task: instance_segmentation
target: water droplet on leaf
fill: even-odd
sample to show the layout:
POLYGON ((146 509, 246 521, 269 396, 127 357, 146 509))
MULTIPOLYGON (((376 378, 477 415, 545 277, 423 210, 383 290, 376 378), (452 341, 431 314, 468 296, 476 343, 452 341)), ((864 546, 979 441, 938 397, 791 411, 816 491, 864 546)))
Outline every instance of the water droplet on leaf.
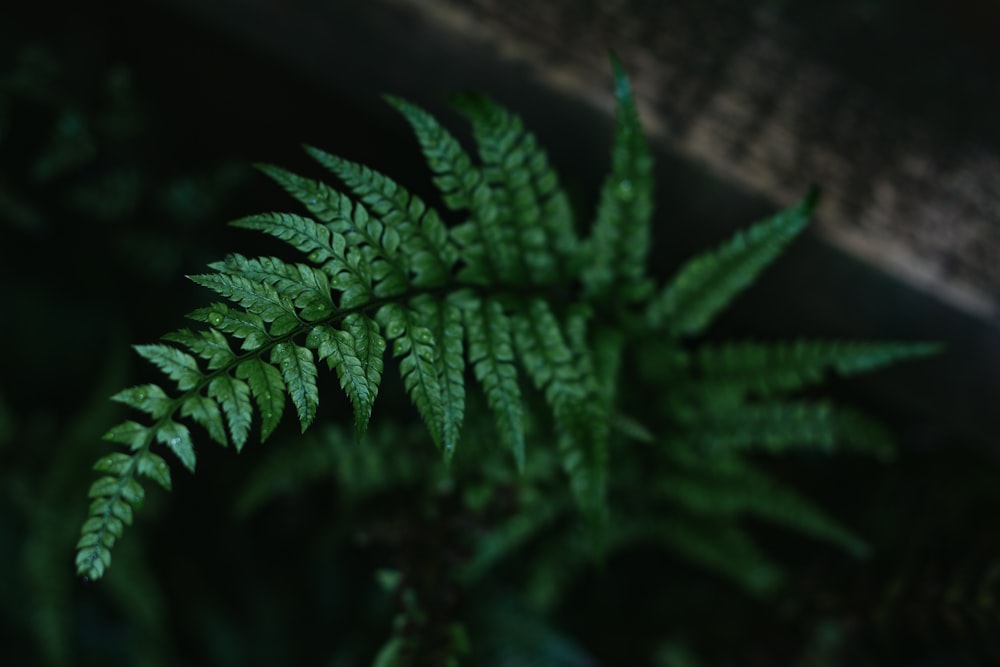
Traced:
POLYGON ((212 313, 208 318, 210 325, 218 327, 223 323, 224 319, 223 315, 220 313, 212 313))

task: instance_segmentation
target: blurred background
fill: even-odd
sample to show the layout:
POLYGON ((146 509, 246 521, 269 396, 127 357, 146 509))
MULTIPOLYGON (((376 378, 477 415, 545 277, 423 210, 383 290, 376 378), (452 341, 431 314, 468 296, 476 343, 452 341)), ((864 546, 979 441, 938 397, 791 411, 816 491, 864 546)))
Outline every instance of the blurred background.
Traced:
POLYGON ((300 147, 303 142, 369 164, 432 198, 415 140, 379 95, 390 93, 414 100, 458 128, 444 97, 460 90, 484 91, 521 115, 538 136, 581 210, 590 211, 607 164, 613 102, 607 50, 617 51, 633 81, 657 160, 656 273, 667 277, 682 259, 820 186, 817 224, 710 333, 781 340, 796 337, 943 341, 944 355, 831 388, 891 424, 902 444, 899 459, 888 467, 846 459, 784 472, 874 544, 875 556, 863 565, 787 543, 801 594, 794 618, 684 569, 656 584, 665 599, 647 600, 648 581, 631 575, 647 555, 626 556, 598 584, 574 592, 550 619, 557 631, 522 639, 548 648, 536 664, 632 664, 685 665, 976 665, 1000 660, 996 594, 1000 549, 996 528, 1000 365, 1000 3, 903 0, 827 2, 590 0, 586 1, 388 0, 354 3, 325 0, 158 0, 7 3, 0 11, 0 419, 0 636, 10 665, 367 665, 391 627, 392 603, 373 582, 380 557, 364 542, 321 526, 333 503, 330 489, 283 495, 268 510, 247 511, 247 481, 264 459, 259 446, 241 453, 202 447, 196 478, 177 470, 171 497, 151 493, 141 517, 118 547, 110 576, 88 587, 73 577, 72 558, 94 460, 108 449, 99 436, 125 413, 106 397, 152 376, 128 348, 185 325, 182 315, 206 303, 206 294, 184 278, 231 251, 253 254, 268 244, 224 222, 260 210, 289 210, 288 201, 251 166, 266 161, 318 176, 300 147), (608 600, 634 611, 607 619, 608 600), (720 644, 720 599, 727 624, 720 644))

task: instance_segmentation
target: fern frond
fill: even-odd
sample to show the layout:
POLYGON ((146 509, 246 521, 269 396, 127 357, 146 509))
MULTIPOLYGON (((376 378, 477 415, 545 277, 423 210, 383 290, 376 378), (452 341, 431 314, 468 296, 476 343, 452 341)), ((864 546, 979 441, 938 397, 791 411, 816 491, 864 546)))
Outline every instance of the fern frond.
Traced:
POLYGON ((634 300, 645 297, 649 288, 646 263, 651 243, 652 189, 652 159, 642 130, 629 81, 617 57, 612 55, 617 113, 612 159, 612 169, 601 190, 596 218, 587 242, 586 261, 581 274, 587 293, 596 298, 620 298, 634 300))
POLYGON ((399 358, 399 366, 405 389, 427 426, 436 445, 449 457, 453 454, 456 442, 445 439, 457 430, 456 423, 446 424, 443 390, 435 350, 437 342, 423 312, 412 307, 387 304, 376 313, 376 320, 381 325, 387 340, 393 341, 393 356, 399 358))
MULTIPOLYGON (((259 166, 268 174, 304 203, 322 222, 285 214, 252 216, 230 223, 235 226, 263 231, 289 242, 315 263, 325 263, 322 269, 329 274, 334 286, 350 293, 341 299, 341 306, 345 308, 357 303, 369 293, 382 297, 398 294, 408 287, 411 258, 405 251, 413 250, 413 242, 402 248, 403 232, 410 238, 415 231, 397 223, 386 224, 377 216, 371 215, 366 207, 324 184, 306 179, 276 167, 259 166), (357 293, 338 283, 339 278, 353 274, 358 280, 357 293)), ((433 215, 416 229, 437 242, 433 247, 440 255, 448 253, 447 237, 442 238, 433 215)), ((312 148, 306 148, 315 158, 328 167, 339 164, 340 159, 312 148)), ((427 267, 417 266, 418 271, 426 272, 427 267)), ((421 207, 414 201, 414 211, 421 207)), ((427 262, 421 253, 421 262, 427 262)))
POLYGON ((291 300, 293 304, 299 311, 300 317, 307 321, 317 321, 331 314, 334 310, 329 279, 324 272, 304 264, 288 264, 275 257, 247 258, 239 254, 232 253, 224 261, 211 263, 207 266, 219 273, 243 277, 275 288, 277 292, 291 300))
POLYGON ((257 357, 250 357, 236 366, 236 377, 246 383, 257 405, 261 419, 261 442, 266 441, 277 426, 283 414, 285 403, 285 396, 288 390, 281 373, 276 367, 263 361, 257 357))
POLYGON ((167 395, 162 388, 154 384, 146 384, 122 390, 109 398, 113 400, 147 413, 154 419, 159 419, 171 411, 173 399, 167 395))
POLYGON ((828 401, 771 401, 734 406, 723 404, 714 409, 710 408, 681 422, 699 447, 722 452, 759 447, 772 452, 780 452, 795 448, 807 448, 830 452, 842 445, 883 458, 890 457, 894 450, 894 444, 886 429, 874 420, 842 406, 836 406, 828 401))
POLYGON ((230 275, 217 273, 188 276, 192 281, 215 292, 250 311, 271 325, 269 329, 270 334, 276 336, 287 333, 295 328, 299 322, 298 314, 292 301, 270 285, 237 275, 230 275))
MULTIPOLYGON (((538 142, 518 117, 484 96, 466 95, 455 102, 472 127, 479 165, 429 113, 405 100, 387 98, 413 129, 445 204, 461 218, 448 228, 440 214, 386 175, 308 146, 306 152, 341 181, 346 192, 269 164, 257 167, 305 207, 308 215, 272 212, 244 217, 231 224, 281 239, 302 255, 301 261, 231 254, 190 279, 224 299, 188 314, 202 330, 180 329, 136 350, 177 385, 141 384, 116 393, 112 399, 144 414, 149 425, 126 419, 104 436, 128 450, 101 458, 75 560, 79 574, 98 579, 110 563, 111 550, 143 500, 142 476, 170 490, 170 468, 154 449, 167 449, 191 472, 197 465, 190 423, 203 427, 213 441, 242 450, 258 418, 262 442, 275 433, 290 398, 303 433, 316 420, 319 406, 319 361, 335 372, 353 409, 355 444, 369 425, 383 376, 385 347, 390 340, 404 388, 444 460, 451 463, 466 421, 466 362, 484 393, 486 407, 472 398, 468 419, 473 441, 486 439, 472 417, 491 413, 501 443, 510 450, 522 477, 503 482, 531 484, 526 460, 544 460, 543 479, 565 473, 570 491, 534 516, 514 518, 481 544, 470 578, 553 522, 563 505, 573 503, 591 525, 590 542, 618 547, 643 539, 655 540, 760 592, 780 582, 780 573, 733 523, 743 513, 766 518, 858 552, 859 541, 740 459, 747 451, 847 447, 880 454, 891 452, 890 436, 877 421, 831 403, 788 400, 783 394, 807 386, 829 372, 851 375, 934 352, 933 345, 808 341, 767 346, 752 342, 694 349, 678 338, 696 335, 806 227, 812 199, 737 234, 717 249, 692 259, 654 296, 647 274, 652 204, 652 162, 626 75, 613 57, 617 114, 611 173, 604 183, 589 238, 579 241, 567 197, 538 142), (612 425, 627 439, 656 443, 658 431, 685 453, 651 454, 670 464, 662 483, 646 483, 641 469, 613 482, 626 501, 641 493, 637 512, 622 524, 608 522, 609 448, 612 425), (660 393, 636 403, 625 373, 632 350, 653 360, 640 371, 640 383, 655 384, 660 393), (527 425, 552 418, 551 447, 525 447, 527 425), (544 399, 541 414, 531 411, 518 379, 522 371, 544 399), (673 505, 669 522, 649 515, 649 495, 673 505), (621 413, 648 404, 663 408, 638 420, 621 413), (639 322, 626 314, 641 308, 639 322)), ((322 457, 323 471, 333 466, 346 489, 353 470, 372 461, 370 450, 358 447, 322 457)), ((567 565, 551 559, 549 597, 576 569, 576 553, 567 565)), ((559 545, 583 542, 574 530, 559 545)))
POLYGON ((224 373, 213 378, 207 385, 207 391, 208 397, 216 402, 225 416, 233 443, 237 451, 241 450, 247 441, 251 427, 252 417, 252 407, 250 401, 250 389, 248 384, 242 380, 233 378, 224 373))
POLYGON ((301 491, 313 484, 336 480, 338 494, 349 503, 357 503, 390 488, 419 481, 425 472, 410 453, 421 450, 413 445, 427 446, 427 430, 418 424, 405 428, 388 421, 383 428, 376 429, 367 435, 364 443, 360 443, 354 433, 335 424, 322 425, 283 447, 268 450, 262 465, 254 470, 245 481, 234 501, 234 512, 240 516, 247 516, 277 496, 301 491))
POLYGON ((429 166, 435 175, 433 180, 448 207, 456 211, 468 211, 471 219, 451 229, 451 235, 460 246, 464 265, 458 274, 462 279, 472 283, 487 284, 516 281, 518 268, 510 231, 502 223, 500 206, 484 175, 473 163, 456 138, 441 126, 437 120, 424 110, 411 103, 390 96, 386 99, 403 115, 414 131, 429 166))
POLYGON ((145 490, 136 478, 141 475, 150 478, 169 491, 171 487, 170 469, 162 457, 148 450, 156 434, 155 429, 127 421, 113 428, 103 437, 107 440, 127 445, 133 450, 133 454, 116 453, 103 457, 95 464, 94 469, 104 474, 90 486, 88 496, 92 499, 86 520, 81 529, 81 536, 76 545, 77 552, 75 563, 80 575, 92 580, 100 578, 111 563, 111 550, 123 533, 124 526, 131 525, 135 511, 141 506, 145 496, 145 490))
MULTIPOLYGON (((304 177, 277 166, 257 162, 256 168, 272 179, 300 203, 321 223, 332 223, 338 220, 350 219, 353 209, 353 202, 345 195, 323 182, 304 177)), ((290 230, 284 234, 289 234, 288 238, 277 236, 289 242, 302 252, 309 254, 320 247, 307 249, 299 244, 306 245, 310 239, 320 241, 319 237, 309 234, 304 237, 292 235, 290 230)), ((263 216, 250 216, 234 223, 238 226, 244 226, 245 221, 252 225, 267 224, 266 218, 273 216, 280 217, 287 214, 267 214, 263 216), (257 220, 262 217, 266 219, 257 220)), ((321 227, 312 219, 292 216, 321 227)), ((322 261, 326 258, 318 258, 311 261, 322 261)), ((289 227, 297 227, 293 222, 289 227)))
POLYGON ((891 342, 879 343, 839 341, 815 341, 801 340, 788 343, 731 342, 720 345, 703 344, 696 352, 697 371, 700 375, 699 386, 707 391, 730 391, 740 394, 751 393, 761 396, 769 396, 781 392, 796 390, 821 381, 828 371, 847 376, 875 370, 900 361, 924 357, 935 353, 941 348, 936 344, 891 342))
POLYGON ((202 377, 195 358, 170 346, 159 344, 150 345, 136 345, 132 348, 141 356, 152 362, 173 380, 177 382, 178 389, 185 391, 194 387, 202 377))
POLYGON ((384 223, 386 230, 385 244, 392 253, 398 248, 406 259, 414 275, 411 285, 415 287, 431 287, 445 284, 459 255, 446 228, 436 211, 388 177, 367 167, 337 157, 313 147, 306 147, 307 153, 341 179, 354 194, 384 223), (398 235, 398 241, 394 240, 393 234, 398 235))
POLYGON ((567 274, 569 260, 574 257, 579 245, 568 199, 559 185, 558 177, 549 165, 546 153, 540 148, 534 135, 526 130, 521 119, 483 95, 467 94, 454 97, 453 105, 470 120, 483 168, 483 174, 501 208, 504 228, 513 247, 522 276, 516 277, 537 284, 544 284, 567 274))
POLYGON ((346 316, 343 323, 344 329, 338 330, 325 326, 318 326, 312 329, 307 339, 307 345, 317 351, 318 359, 327 361, 329 367, 336 370, 342 387, 354 407, 356 432, 359 438, 365 432, 380 385, 383 369, 383 355, 386 345, 385 339, 381 336, 378 325, 375 321, 364 315, 353 313, 346 316))
MULTIPOLYGON (((181 417, 188 417, 206 429, 212 439, 220 445, 228 446, 228 439, 219 404, 210 398, 196 394, 186 398, 181 405, 180 413, 181 417)), ((265 418, 265 425, 269 424, 269 419, 265 418)), ((269 434, 270 429, 264 433, 269 434)))
MULTIPOLYGON (((310 262, 319 263, 342 255, 343 249, 338 252, 334 250, 335 235, 330 229, 310 218, 288 213, 266 213, 248 216, 231 222, 231 226, 263 232, 284 241, 307 256, 310 262)), ((344 197, 343 202, 348 211, 344 215, 349 218, 352 207, 350 200, 344 197)))
POLYGON ((263 319, 254 313, 233 309, 221 303, 215 303, 208 307, 198 309, 187 315, 192 320, 208 324, 243 341, 240 348, 245 351, 259 350, 272 338, 263 319))
POLYGON ((795 239, 807 226, 815 201, 815 195, 811 195, 795 206, 738 232, 716 250, 701 254, 685 263, 659 294, 652 299, 647 309, 647 322, 655 329, 663 329, 675 336, 692 336, 702 332, 732 299, 752 284, 760 272, 774 261, 791 241, 795 239))
POLYGON ((606 492, 602 467, 608 432, 607 420, 593 395, 594 383, 570 348, 559 322, 547 302, 533 298, 522 311, 512 317, 515 346, 519 353, 522 367, 535 385, 544 395, 554 414, 559 431, 557 436, 564 469, 569 478, 575 499, 593 524, 599 527, 606 519, 606 492))
POLYGON ((225 366, 233 361, 235 356, 231 349, 228 341, 219 330, 211 328, 197 332, 193 332, 189 329, 182 329, 163 336, 163 340, 180 344, 185 346, 199 357, 206 361, 208 370, 214 370, 225 366))
POLYGON ((677 468, 656 477, 651 488, 653 496, 665 498, 695 514, 719 519, 752 516, 791 528, 816 539, 831 543, 858 557, 864 557, 870 548, 852 532, 794 491, 776 482, 749 463, 735 456, 703 456, 674 447, 667 456, 677 468))
POLYGON ((518 469, 523 472, 525 459, 525 444, 524 419, 521 392, 518 382, 513 346, 511 322, 500 302, 494 299, 481 299, 473 297, 462 303, 468 346, 468 358, 477 379, 483 387, 489 407, 493 413, 501 441, 513 453, 518 469))
POLYGON ((165 419, 156 430, 156 440, 170 449, 190 472, 195 472, 196 459, 189 429, 184 425, 170 419, 165 419))
POLYGON ((273 346, 271 357, 272 363, 277 363, 293 404, 296 408, 303 433, 315 418, 318 405, 317 372, 312 353, 308 348, 291 343, 283 342, 273 346))
POLYGON ((441 388, 442 418, 442 441, 446 459, 450 459, 458 442, 465 411, 465 358, 463 346, 464 331, 462 324, 462 315, 454 297, 439 300, 420 297, 412 301, 416 311, 420 312, 435 341, 433 361, 441 388))

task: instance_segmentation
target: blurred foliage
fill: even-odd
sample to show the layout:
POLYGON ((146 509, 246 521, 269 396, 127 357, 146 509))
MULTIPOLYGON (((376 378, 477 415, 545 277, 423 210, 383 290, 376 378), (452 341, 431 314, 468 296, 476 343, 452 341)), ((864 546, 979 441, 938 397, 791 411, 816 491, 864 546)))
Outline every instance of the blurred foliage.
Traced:
MULTIPOLYGON (((99 436, 123 411, 106 397, 142 373, 131 368, 126 341, 165 330, 191 302, 179 274, 218 258, 210 233, 248 183, 242 160, 186 165, 173 158, 158 102, 138 90, 135 67, 5 32, 0 57, 0 343, 9 352, 0 364, 0 625, 5 664, 51 666, 102 665, 366 665, 399 649, 393 627, 421 626, 421 639, 459 656, 463 664, 565 666, 643 664, 670 667, 713 665, 979 665, 1000 661, 995 595, 1000 544, 993 525, 1000 506, 994 459, 938 438, 935 448, 905 452, 887 469, 866 461, 806 457, 764 464, 769 471, 812 496, 871 541, 872 557, 864 563, 747 520, 747 529, 778 555, 790 583, 780 597, 763 602, 648 545, 626 545, 596 571, 580 568, 581 542, 565 519, 571 502, 546 486, 559 464, 535 446, 526 479, 515 482, 507 464, 440 470, 421 426, 402 423, 375 430, 363 445, 335 426, 307 436, 279 431, 265 449, 248 448, 234 464, 232 452, 205 450, 197 484, 179 477, 170 507, 155 493, 146 498, 146 523, 118 546, 114 571, 98 586, 85 586, 73 577, 72 555, 93 460, 106 449, 99 436), (161 322, 135 317, 128 305, 149 288, 173 295, 161 322), (468 542, 503 525, 505 540, 468 542), (235 498, 232 507, 219 507, 217 497, 235 498), (194 545, 213 544, 210 556, 194 545)), ((386 386, 383 408, 389 414, 407 404, 401 389, 386 386)), ((482 457, 505 457, 486 435, 474 441, 482 457)))

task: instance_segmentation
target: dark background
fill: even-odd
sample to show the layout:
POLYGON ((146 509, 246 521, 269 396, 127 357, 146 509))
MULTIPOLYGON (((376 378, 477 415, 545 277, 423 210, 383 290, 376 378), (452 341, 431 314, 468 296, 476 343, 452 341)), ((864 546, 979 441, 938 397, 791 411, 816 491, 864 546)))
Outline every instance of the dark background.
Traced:
MULTIPOLYGON (((252 255, 268 245, 223 223, 254 211, 289 208, 284 195, 250 166, 267 161, 319 176, 299 147, 304 142, 377 167, 432 198, 415 143, 378 94, 399 93, 454 121, 441 102, 445 92, 466 87, 488 92, 520 112, 540 137, 580 208, 588 211, 606 165, 610 123, 604 111, 545 84, 524 63, 512 65, 484 46, 460 52, 435 38, 415 9, 378 12, 342 3, 219 3, 202 12, 181 3, 38 3, 8 4, 0 13, 0 414, 0 629, 6 665, 366 664, 389 631, 392 605, 370 584, 379 556, 359 546, 332 549, 328 490, 306 491, 249 520, 235 521, 227 503, 262 456, 258 446, 240 454, 203 446, 195 478, 178 469, 171 497, 155 493, 115 553, 116 566, 147 578, 84 586, 72 576, 72 545, 84 515, 90 464, 107 449, 99 436, 125 414, 106 396, 152 377, 127 348, 185 325, 182 315, 205 303, 206 294, 184 278, 232 250, 252 255)), ((860 664, 947 665, 992 664, 998 657, 994 580, 998 573, 996 433, 1000 359, 996 324, 950 306, 811 236, 802 240, 710 334, 943 340, 949 347, 943 356, 830 388, 887 421, 900 436, 901 456, 889 467, 849 459, 779 470, 874 544, 876 557, 860 565, 788 537, 763 535, 787 555, 804 594, 790 626, 788 610, 763 607, 699 573, 638 551, 611 563, 605 578, 574 593, 554 620, 600 664, 640 664, 639 650, 666 627, 679 628, 709 664, 860 664), (674 573, 652 583, 631 575, 652 565, 674 573), (826 640, 843 647, 838 663, 822 656, 826 640)), ((997 140, 997 88, 982 85, 1000 66, 1000 10, 995 2, 771 3, 804 34, 801 57, 815 58, 949 135, 997 140)), ((657 147, 658 269, 665 277, 679 260, 788 203, 739 188, 688 157, 657 147)), ((711 3, 721 25, 747 11, 742 3, 711 3)), ((611 92, 608 72, 594 87, 611 92)))

